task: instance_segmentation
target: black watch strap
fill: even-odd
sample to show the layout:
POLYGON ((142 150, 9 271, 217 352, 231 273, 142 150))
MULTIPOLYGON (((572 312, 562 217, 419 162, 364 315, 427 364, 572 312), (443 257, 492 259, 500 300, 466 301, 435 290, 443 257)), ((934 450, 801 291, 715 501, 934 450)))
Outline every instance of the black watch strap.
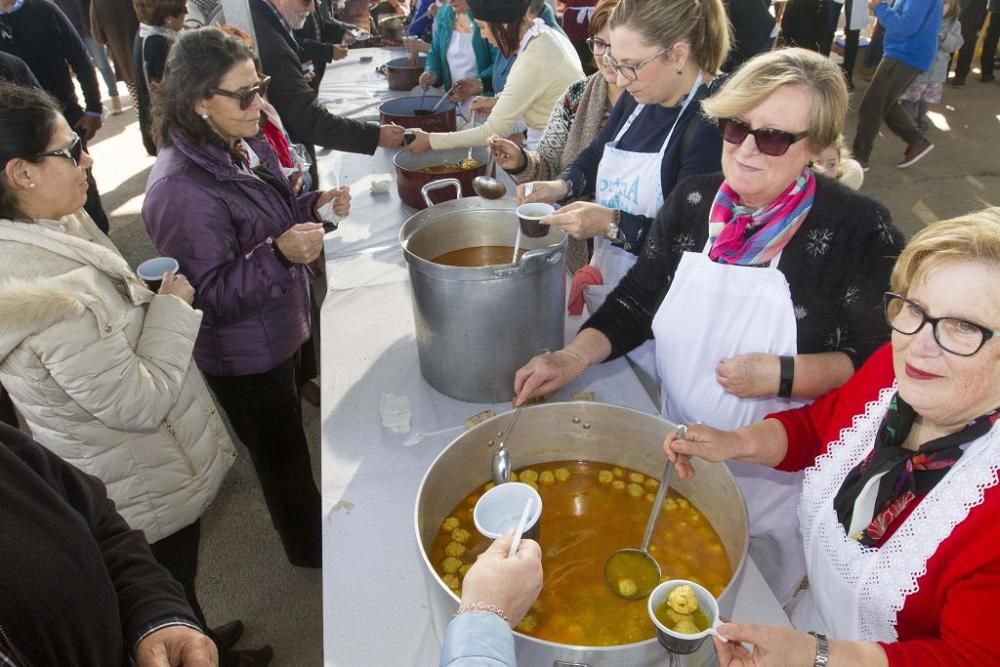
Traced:
POLYGON ((794 377, 794 370, 795 360, 794 356, 780 356, 780 378, 777 396, 783 398, 787 398, 791 397, 794 377))

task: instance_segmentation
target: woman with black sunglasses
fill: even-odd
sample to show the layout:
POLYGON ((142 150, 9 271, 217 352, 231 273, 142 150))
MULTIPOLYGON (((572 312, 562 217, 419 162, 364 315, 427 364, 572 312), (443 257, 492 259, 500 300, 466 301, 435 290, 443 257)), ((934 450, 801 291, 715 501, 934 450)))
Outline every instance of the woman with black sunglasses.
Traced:
POLYGON ((663 446, 683 479, 692 477, 691 457, 720 461, 736 458, 745 464, 788 471, 808 469, 799 509, 810 583, 789 609, 795 629, 736 623, 717 628, 731 642, 715 644, 722 667, 777 664, 804 667, 821 664, 872 667, 911 665, 997 665, 995 601, 1000 593, 1000 486, 997 473, 1000 468, 1000 331, 1000 207, 931 224, 915 235, 898 259, 882 311, 892 331, 890 343, 877 350, 847 382, 804 407, 768 415, 765 420, 731 431, 692 424, 682 441, 670 436, 663 446), (753 643, 753 654, 741 645, 753 643))
MULTIPOLYGON (((193 612, 190 624, 208 630, 196 590, 202 514, 212 502, 237 454, 192 354, 203 320, 203 310, 193 308, 195 290, 183 274, 166 273, 157 292, 152 293, 81 207, 87 198, 86 172, 94 163, 52 99, 40 90, 0 83, 0 372, 0 379, 36 440, 57 455, 104 482, 118 510, 133 529, 142 531, 157 561, 180 583, 193 612)), ((270 647, 241 652, 231 650, 243 627, 235 620, 210 632, 218 647, 222 665, 266 665, 274 654, 270 647)))
MULTIPOLYGON (((830 60, 804 49, 787 49, 753 57, 702 105, 706 114, 720 123, 724 140, 721 174, 692 177, 676 187, 657 217, 638 262, 570 344, 560 352, 536 358, 518 372, 514 383, 519 403, 567 384, 590 365, 624 354, 654 337, 662 414, 673 421, 732 428, 757 421, 770 412, 802 404, 845 382, 865 359, 889 337, 879 304, 903 241, 883 206, 815 173, 808 166, 840 133, 847 107, 847 91, 841 72, 830 60)), ((793 511, 801 478, 796 474, 731 465, 747 501, 751 520, 750 552, 782 603, 788 602, 806 569, 793 511)))
POLYGON ((276 155, 260 132, 262 106, 269 79, 259 75, 247 44, 212 27, 181 34, 170 51, 154 113, 160 151, 148 181, 143 210, 145 226, 160 253, 175 258, 190 279, 205 315, 193 355, 227 414, 235 431, 250 453, 273 521, 290 562, 299 567, 321 568, 320 496, 314 480, 301 412, 302 348, 310 336, 310 284, 308 266, 322 251, 324 231, 319 210, 329 202, 335 215, 346 216, 351 201, 347 187, 296 195, 282 171, 276 155))

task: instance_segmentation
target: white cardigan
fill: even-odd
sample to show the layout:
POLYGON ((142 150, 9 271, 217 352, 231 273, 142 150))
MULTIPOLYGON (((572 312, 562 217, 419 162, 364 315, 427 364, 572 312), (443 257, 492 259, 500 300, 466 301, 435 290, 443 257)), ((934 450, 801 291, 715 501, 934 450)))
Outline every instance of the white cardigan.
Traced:
POLYGON ((0 220, 0 380, 29 426, 35 439, 64 459, 103 481, 118 510, 133 528, 142 529, 151 544, 174 533, 197 520, 212 501, 237 454, 203 379, 191 358, 202 315, 176 296, 152 294, 142 283, 111 243, 82 211, 59 221, 24 223, 0 220))

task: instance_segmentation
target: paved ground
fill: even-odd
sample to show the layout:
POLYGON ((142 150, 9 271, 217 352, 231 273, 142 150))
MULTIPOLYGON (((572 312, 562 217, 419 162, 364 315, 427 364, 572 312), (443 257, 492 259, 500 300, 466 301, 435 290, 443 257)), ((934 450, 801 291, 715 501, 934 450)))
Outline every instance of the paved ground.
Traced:
MULTIPOLYGON (((274 645, 277 665, 305 667, 322 663, 321 579, 319 572, 292 568, 285 559, 246 455, 237 462, 213 507, 206 513, 200 577, 201 598, 210 622, 216 624, 240 617, 248 624, 243 646, 274 645)), ((926 223, 991 205, 1000 205, 1000 83, 984 84, 973 74, 965 88, 945 90, 945 102, 932 117, 935 126, 929 136, 938 147, 926 158, 906 171, 895 168, 905 149, 901 141, 887 134, 878 141, 863 191, 888 204, 898 225, 909 236, 926 223)), ((110 118, 92 145, 96 175, 111 219, 113 239, 133 266, 154 253, 139 217, 144 187, 152 161, 143 151, 134 115, 129 108, 124 114, 110 118)), ((306 416, 318 478, 319 411, 306 404, 306 416)), ((865 85, 858 76, 859 85, 851 106, 858 107, 865 85)), ((853 111, 846 137, 853 138, 853 111)))

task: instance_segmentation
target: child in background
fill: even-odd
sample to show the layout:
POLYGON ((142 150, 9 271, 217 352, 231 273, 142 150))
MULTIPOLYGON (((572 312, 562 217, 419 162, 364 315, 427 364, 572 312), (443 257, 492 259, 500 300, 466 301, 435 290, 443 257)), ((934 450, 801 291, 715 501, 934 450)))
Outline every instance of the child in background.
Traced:
POLYGON ((860 164, 852 158, 850 151, 846 147, 843 136, 839 135, 835 143, 829 146, 821 152, 819 159, 811 165, 812 169, 818 173, 840 182, 853 190, 859 190, 864 181, 864 172, 860 164))
POLYGON ((941 102, 943 85, 947 78, 949 60, 952 53, 961 48, 964 42, 958 17, 960 8, 957 0, 946 0, 943 4, 943 18, 939 35, 939 44, 937 54, 930 70, 919 75, 900 97, 901 104, 921 132, 928 132, 929 122, 926 114, 930 104, 937 104, 941 102))

